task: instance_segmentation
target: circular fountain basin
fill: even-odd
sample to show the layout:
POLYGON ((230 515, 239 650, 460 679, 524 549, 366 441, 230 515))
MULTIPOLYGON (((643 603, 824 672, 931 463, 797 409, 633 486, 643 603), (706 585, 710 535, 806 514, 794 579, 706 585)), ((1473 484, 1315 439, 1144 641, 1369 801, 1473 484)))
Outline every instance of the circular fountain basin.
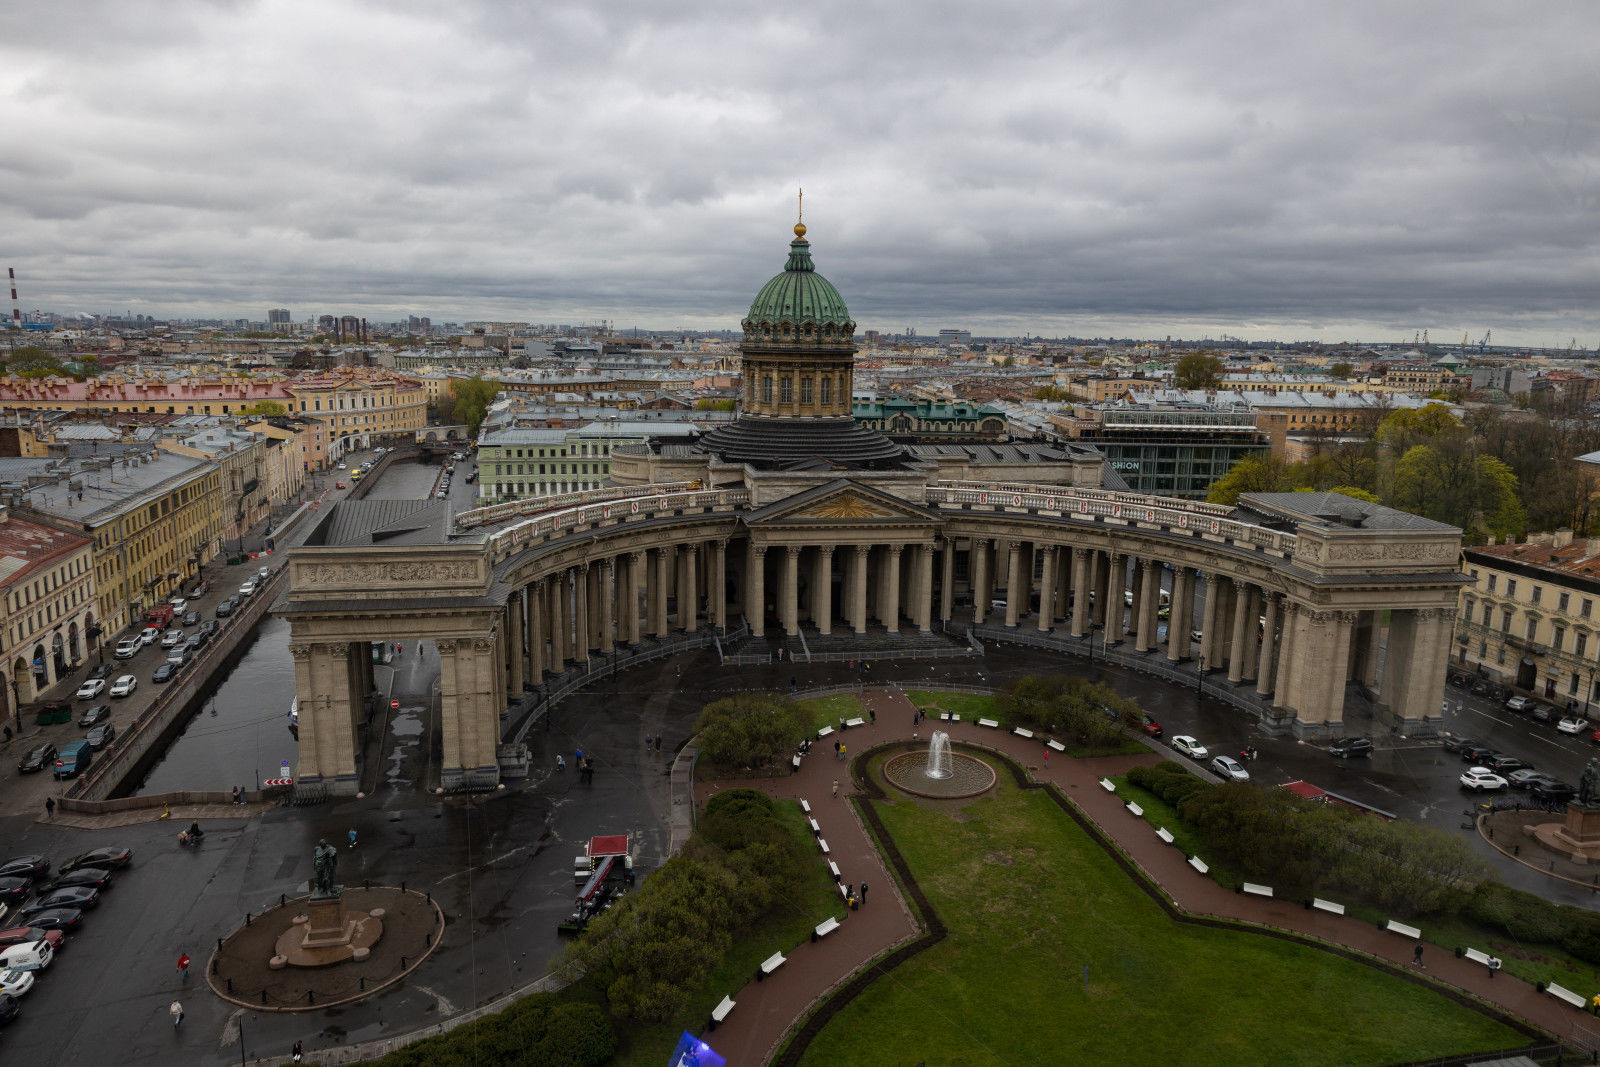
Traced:
POLYGON ((885 777, 898 788, 913 795, 936 799, 964 798, 985 792, 995 784, 996 774, 992 767, 980 759, 955 751, 950 752, 950 776, 940 778, 928 777, 928 753, 924 750, 903 753, 892 758, 884 765, 883 772, 885 777))

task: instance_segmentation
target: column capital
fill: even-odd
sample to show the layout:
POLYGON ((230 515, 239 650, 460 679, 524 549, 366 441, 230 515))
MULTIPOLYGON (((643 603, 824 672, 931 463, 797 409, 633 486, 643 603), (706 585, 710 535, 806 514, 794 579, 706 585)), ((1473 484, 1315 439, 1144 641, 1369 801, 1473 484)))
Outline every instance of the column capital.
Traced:
POLYGON ((1090 554, 1091 550, 1085 547, 1079 546, 1072 546, 1072 553, 1075 560, 1082 560, 1087 559, 1090 554))
POLYGON ((576 575, 586 575, 590 567, 590 561, 585 560, 575 564, 572 568, 576 575))
POLYGON ((1009 538, 1005 542, 1008 552, 1018 552, 1024 543, 1021 539, 1009 538))
POLYGON ((1161 569, 1163 565, 1162 561, 1152 558, 1147 558, 1142 561, 1142 564, 1147 573, 1161 569))
POLYGON ((658 555, 658 557, 664 560, 674 549, 675 546, 657 546, 654 550, 658 555))
POLYGON ((645 550, 637 550, 628 552, 631 562, 636 566, 643 561, 645 554, 645 550))
POLYGON ((1252 583, 1244 579, 1232 576, 1231 581, 1237 593, 1244 594, 1252 583))
POLYGON ((472 648, 475 653, 480 654, 487 654, 493 651, 494 643, 492 639, 482 638, 475 638, 472 643, 472 648))
POLYGON ((975 549, 982 547, 987 547, 993 539, 985 537, 975 537, 970 539, 972 548, 975 549))
POLYGON ((297 660, 304 660, 309 658, 313 651, 314 646, 308 643, 293 643, 289 645, 289 650, 293 658, 297 660))
POLYGON ((803 545, 790 544, 783 547, 790 558, 798 557, 805 546, 803 545))
POLYGON ((855 553, 858 558, 865 558, 869 553, 872 546, 868 545, 856 545, 854 548, 855 553))
POLYGON ((1353 625, 1359 621, 1361 612, 1353 610, 1342 610, 1336 613, 1339 621, 1344 624, 1353 625))
POLYGON ((906 546, 902 543, 895 543, 887 546, 892 555, 897 555, 901 554, 906 546))
POLYGON ((316 645, 314 650, 322 654, 341 659, 347 659, 349 655, 349 644, 341 642, 324 642, 316 645))
POLYGON ((455 654, 458 646, 458 640, 451 638, 444 638, 440 639, 436 639, 436 647, 441 657, 455 654))

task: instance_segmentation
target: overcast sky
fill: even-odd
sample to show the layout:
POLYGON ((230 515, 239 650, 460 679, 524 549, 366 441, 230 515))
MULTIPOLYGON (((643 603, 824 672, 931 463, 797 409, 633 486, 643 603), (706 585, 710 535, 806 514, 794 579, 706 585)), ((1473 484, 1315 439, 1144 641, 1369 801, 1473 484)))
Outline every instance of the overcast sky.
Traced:
POLYGON ((297 320, 335 310, 384 321, 400 314, 733 329, 762 281, 782 268, 800 185, 815 258, 864 328, 1053 334, 1398 340, 1426 327, 1436 343, 1494 330, 1494 341, 1600 345, 1600 5, 1587 3, 1169 2, 806 3, 286 2, 7 0, 0 8, 0 266, 15 266, 24 309, 264 318, 267 306, 289 306, 297 320))

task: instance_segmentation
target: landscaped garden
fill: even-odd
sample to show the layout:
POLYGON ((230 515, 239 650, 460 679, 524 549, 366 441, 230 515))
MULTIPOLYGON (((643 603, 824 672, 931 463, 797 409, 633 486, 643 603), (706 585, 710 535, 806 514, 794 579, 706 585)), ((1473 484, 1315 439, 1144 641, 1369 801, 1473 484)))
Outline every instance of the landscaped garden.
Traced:
POLYGON ((1385 1063, 1518 1046, 1527 1040, 1511 1029, 1406 979, 1300 944, 1259 934, 1186 925, 1171 920, 1043 790, 1021 790, 1004 775, 995 794, 961 806, 896 799, 870 802, 949 936, 877 980, 822 1028, 801 1062, 808 1064, 983 1064, 1096 1062, 1385 1063))

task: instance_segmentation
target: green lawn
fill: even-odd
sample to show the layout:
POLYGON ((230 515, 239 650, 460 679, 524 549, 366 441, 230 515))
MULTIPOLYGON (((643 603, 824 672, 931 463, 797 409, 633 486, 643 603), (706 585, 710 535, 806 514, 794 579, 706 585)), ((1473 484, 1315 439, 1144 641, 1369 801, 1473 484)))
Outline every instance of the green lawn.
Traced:
POLYGON ((1131 783, 1125 775, 1111 779, 1117 786, 1117 796, 1125 802, 1133 801, 1143 809, 1143 819, 1154 828, 1165 828, 1174 835, 1174 845, 1187 856, 1199 855, 1208 864, 1210 877, 1219 884, 1231 888, 1237 886, 1243 879, 1237 871, 1219 862, 1215 862, 1199 836, 1183 822, 1173 807, 1151 792, 1131 783))
POLYGON ((829 725, 837 726, 838 720, 842 717, 848 719, 866 714, 857 695, 847 693, 799 699, 794 702, 803 712, 810 716, 812 732, 829 725))
POLYGON ((1004 778, 997 794, 964 807, 960 818, 911 801, 882 802, 878 810, 926 894, 949 928, 949 937, 873 984, 825 1027, 802 1061, 806 1064, 961 1064, 1125 1063, 1338 1064, 1384 1063, 1523 1045, 1522 1035, 1408 981, 1313 949, 1254 933, 1193 927, 1173 922, 1044 793, 1018 790, 1004 778))
POLYGON ((973 721, 980 717, 995 718, 994 696, 990 694, 980 694, 933 690, 906 690, 905 694, 916 706, 932 710, 934 714, 945 712, 962 715, 963 721, 973 721))
POLYGON ((618 1025, 619 1048, 611 1063, 652 1067, 665 1063, 684 1030, 701 1033, 712 1009, 726 995, 735 995, 753 977, 761 962, 777 951, 787 952, 809 938, 812 928, 830 915, 843 918, 844 910, 838 889, 821 861, 806 819, 795 801, 777 801, 780 817, 816 861, 809 865, 806 881, 795 887, 787 902, 772 912, 757 928, 737 938, 721 965, 704 987, 694 991, 684 1012, 671 1023, 647 1028, 618 1025))

